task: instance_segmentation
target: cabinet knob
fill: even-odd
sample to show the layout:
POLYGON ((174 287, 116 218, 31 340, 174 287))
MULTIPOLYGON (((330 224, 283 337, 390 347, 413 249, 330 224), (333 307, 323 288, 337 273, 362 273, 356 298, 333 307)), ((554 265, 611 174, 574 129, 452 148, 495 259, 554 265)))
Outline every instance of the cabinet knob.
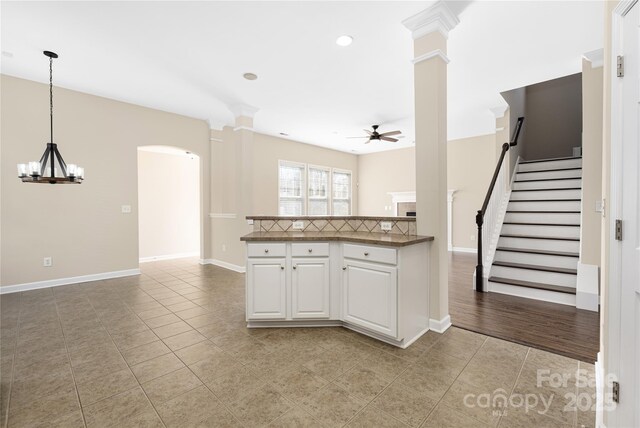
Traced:
POLYGON ((310 248, 308 250, 309 253, 312 253, 313 250, 310 248))
POLYGON ((281 266, 281 270, 284 270, 285 268, 282 264, 281 266))
POLYGON ((364 256, 369 256, 369 252, 364 252, 364 256))
POLYGON ((295 271, 297 269, 297 265, 294 265, 293 268, 295 271))
POLYGON ((341 269, 346 271, 347 269, 347 267, 346 266, 341 269))
POLYGON ((264 253, 268 253, 269 251, 269 249, 265 249, 264 252, 264 253))

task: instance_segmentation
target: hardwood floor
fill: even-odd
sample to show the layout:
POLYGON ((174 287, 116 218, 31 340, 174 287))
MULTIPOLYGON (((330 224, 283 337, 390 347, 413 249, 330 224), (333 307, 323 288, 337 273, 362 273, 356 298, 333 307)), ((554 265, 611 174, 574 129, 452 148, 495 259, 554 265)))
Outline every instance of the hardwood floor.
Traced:
POLYGON ((577 309, 574 307, 495 293, 477 293, 472 288, 472 279, 476 261, 476 254, 456 253, 449 252, 449 303, 452 325, 468 330, 552 352, 594 364, 599 347, 599 313, 577 309))

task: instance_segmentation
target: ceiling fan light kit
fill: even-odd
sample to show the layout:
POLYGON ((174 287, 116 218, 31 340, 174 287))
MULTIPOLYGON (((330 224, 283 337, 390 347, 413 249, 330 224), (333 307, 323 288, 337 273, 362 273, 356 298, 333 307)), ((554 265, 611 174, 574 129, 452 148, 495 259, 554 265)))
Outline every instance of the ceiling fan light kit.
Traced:
POLYGON ((399 140, 396 138, 392 138, 393 135, 398 135, 402 133, 399 130, 380 133, 376 130, 379 128, 379 125, 372 125, 373 132, 366 129, 362 130, 367 133, 367 136, 355 137, 346 137, 349 138, 365 138, 369 139, 364 143, 367 144, 374 140, 379 140, 391 142, 396 142, 399 140))
POLYGON ((49 93, 50 97, 50 141, 46 146, 45 150, 39 161, 31 161, 26 164, 25 163, 17 164, 18 176, 24 183, 63 184, 81 184, 84 179, 84 168, 74 164, 66 164, 53 139, 53 96, 52 73, 52 63, 54 58, 59 58, 56 53, 49 51, 44 51, 43 54, 49 58, 50 79, 49 81, 50 89, 49 93), (62 174, 61 176, 57 176, 58 170, 56 166, 56 160, 62 174))

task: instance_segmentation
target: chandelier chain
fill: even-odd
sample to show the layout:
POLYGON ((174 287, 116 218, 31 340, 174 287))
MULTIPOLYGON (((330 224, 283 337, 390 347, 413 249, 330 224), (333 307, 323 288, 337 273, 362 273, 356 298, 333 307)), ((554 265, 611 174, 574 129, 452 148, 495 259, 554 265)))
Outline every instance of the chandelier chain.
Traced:
POLYGON ((53 58, 49 57, 50 63, 50 135, 50 142, 53 143, 53 94, 52 73, 52 68, 53 58))

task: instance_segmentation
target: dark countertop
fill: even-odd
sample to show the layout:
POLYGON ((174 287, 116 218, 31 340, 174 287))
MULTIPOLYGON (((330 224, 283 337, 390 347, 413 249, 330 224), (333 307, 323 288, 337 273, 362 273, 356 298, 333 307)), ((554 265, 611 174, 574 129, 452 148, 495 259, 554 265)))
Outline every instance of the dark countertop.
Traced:
POLYGON ((243 241, 251 242, 280 241, 341 241, 398 247, 402 247, 419 243, 431 241, 435 238, 431 236, 405 235, 397 234, 390 234, 370 232, 305 232, 301 231, 289 232, 274 232, 254 232, 239 238, 243 241))
POLYGON ((369 216, 246 216, 246 220, 293 220, 291 221, 300 220, 366 220, 389 221, 416 221, 416 217, 397 217, 369 216))

